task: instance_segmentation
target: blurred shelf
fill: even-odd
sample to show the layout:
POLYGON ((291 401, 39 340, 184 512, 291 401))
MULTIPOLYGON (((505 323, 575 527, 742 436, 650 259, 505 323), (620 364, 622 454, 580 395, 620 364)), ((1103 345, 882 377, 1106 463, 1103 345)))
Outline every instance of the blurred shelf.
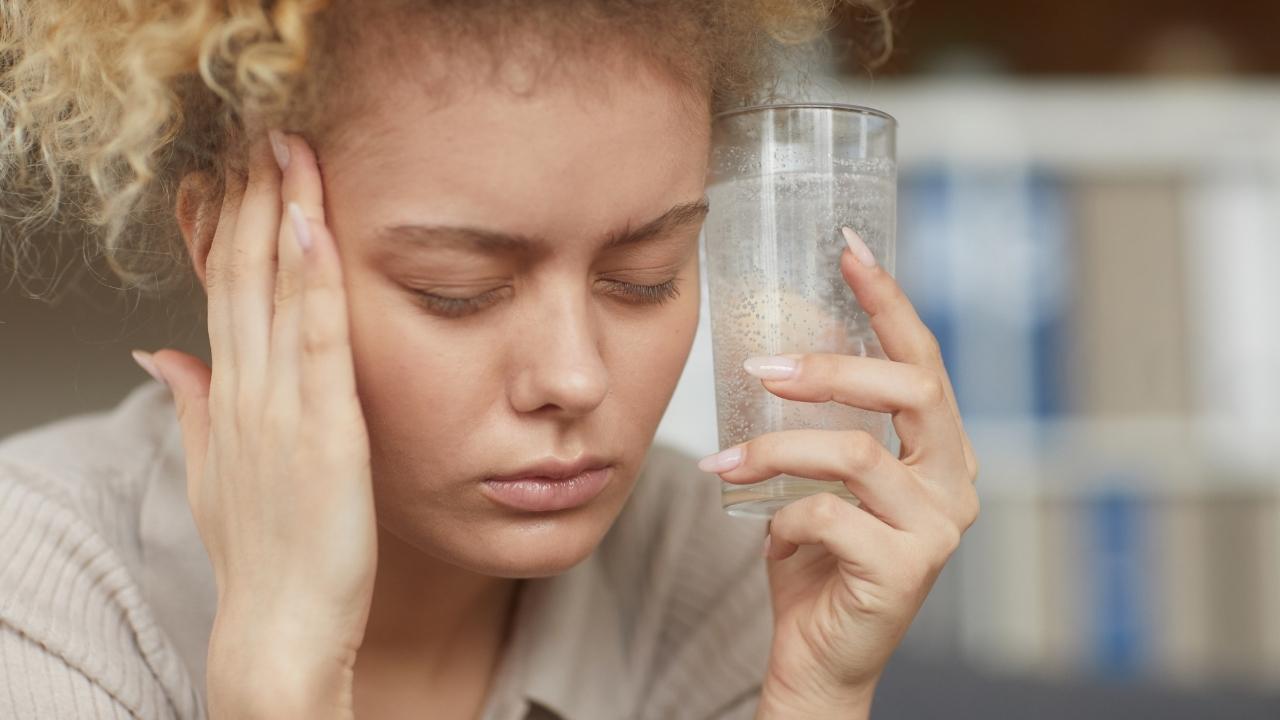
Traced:
POLYGON ((1030 81, 954 77, 904 81, 863 81, 823 79, 806 93, 809 98, 870 105, 893 114, 899 121, 899 156, 903 167, 952 163, 1003 168, 1044 165, 1061 171, 1099 173, 1201 170, 1207 167, 1259 167, 1280 173, 1280 82, 1264 80, 1084 80, 1030 81))
POLYGON ((966 429, 977 450, 982 467, 979 482, 984 496, 1010 499, 1042 497, 1069 498, 1119 492, 1168 497, 1253 494, 1280 496, 1280 443, 1258 442, 1262 438, 1280 438, 1280 419, 1267 424, 1237 422, 1205 417, 1153 415, 1116 418, 1070 418, 1020 421, 966 418, 966 429), (1244 436, 1250 437, 1248 454, 1233 452, 1241 445, 1226 438, 1244 436))

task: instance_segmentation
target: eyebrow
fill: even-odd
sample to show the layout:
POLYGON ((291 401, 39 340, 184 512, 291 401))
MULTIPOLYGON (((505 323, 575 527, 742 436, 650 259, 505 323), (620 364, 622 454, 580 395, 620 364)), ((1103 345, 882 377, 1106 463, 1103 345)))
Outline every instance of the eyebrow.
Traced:
MULTIPOLYGON (((446 244, 468 248, 491 254, 521 250, 549 250, 553 244, 544 237, 495 231, 482 228, 415 224, 397 224, 380 229, 376 234, 376 242, 415 246, 432 246, 446 244)), ((629 225, 621 230, 612 232, 604 238, 603 249, 609 249, 635 244, 702 221, 709 211, 709 200, 705 196, 699 200, 675 205, 659 216, 634 228, 629 225)))

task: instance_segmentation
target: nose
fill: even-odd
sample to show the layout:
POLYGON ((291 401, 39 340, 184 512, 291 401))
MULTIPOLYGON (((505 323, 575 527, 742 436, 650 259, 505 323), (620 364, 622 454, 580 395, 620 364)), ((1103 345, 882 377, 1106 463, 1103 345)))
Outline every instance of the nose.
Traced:
POLYGON ((567 416, 580 416, 590 412, 601 403, 608 390, 608 373, 599 348, 600 341, 595 310, 586 291, 579 293, 548 289, 539 308, 529 308, 523 319, 526 325, 517 330, 517 336, 511 345, 514 371, 509 395, 513 408, 520 412, 555 412, 567 416))

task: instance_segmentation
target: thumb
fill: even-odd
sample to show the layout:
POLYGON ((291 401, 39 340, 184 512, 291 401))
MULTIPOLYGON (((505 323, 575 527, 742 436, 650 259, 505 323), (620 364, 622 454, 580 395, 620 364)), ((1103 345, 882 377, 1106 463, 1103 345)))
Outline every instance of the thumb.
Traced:
POLYGON ((189 492, 199 485, 205 464, 209 432, 208 399, 211 375, 211 370, 203 361, 191 355, 170 349, 162 349, 154 353, 150 358, 153 365, 172 392, 183 437, 189 492))

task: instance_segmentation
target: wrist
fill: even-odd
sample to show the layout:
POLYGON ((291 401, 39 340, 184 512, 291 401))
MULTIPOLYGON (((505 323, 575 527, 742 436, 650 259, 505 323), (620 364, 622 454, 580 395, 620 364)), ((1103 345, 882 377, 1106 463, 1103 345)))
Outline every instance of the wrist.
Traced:
POLYGON ((212 720, 231 718, 250 720, 265 720, 283 718, 350 719, 354 717, 351 673, 340 668, 327 672, 304 671, 290 663, 276 664, 260 663, 250 668, 216 669, 211 661, 207 691, 208 717, 212 720))
POLYGON ((763 687, 755 720, 865 720, 869 718, 876 684, 875 680, 856 687, 848 687, 829 691, 810 687, 802 691, 789 688, 781 688, 766 681, 763 687))
POLYGON ((355 648, 343 649, 315 634, 307 635, 286 624, 235 623, 220 613, 215 619, 208 650, 206 677, 209 717, 214 720, 222 718, 278 718, 282 717, 349 718, 353 716, 352 689, 355 648))

